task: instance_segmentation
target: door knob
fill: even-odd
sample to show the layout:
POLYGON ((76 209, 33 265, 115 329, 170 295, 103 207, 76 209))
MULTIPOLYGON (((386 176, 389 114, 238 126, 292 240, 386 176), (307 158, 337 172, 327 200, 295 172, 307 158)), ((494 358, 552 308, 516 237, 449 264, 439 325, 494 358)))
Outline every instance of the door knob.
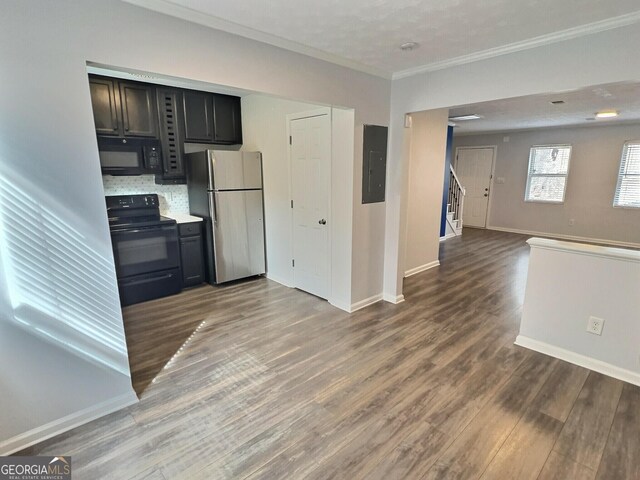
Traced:
POLYGON ((485 192, 484 197, 488 197, 488 193, 486 193, 485 192))
POLYGON ((325 219, 322 219, 317 222, 322 225, 326 225, 326 223, 327 223, 325 219))

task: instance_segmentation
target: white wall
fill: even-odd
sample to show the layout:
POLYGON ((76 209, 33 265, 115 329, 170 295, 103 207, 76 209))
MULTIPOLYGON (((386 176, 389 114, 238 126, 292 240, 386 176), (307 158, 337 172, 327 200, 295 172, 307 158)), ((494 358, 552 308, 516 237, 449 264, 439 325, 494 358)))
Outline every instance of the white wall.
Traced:
POLYGON ((404 264, 405 276, 417 273, 438 264, 442 198, 448 122, 448 109, 440 109, 411 114, 409 171, 408 180, 405 260, 404 264))
POLYGON ((319 105, 280 99, 264 95, 255 94, 242 97, 243 133, 243 151, 262 151, 263 161, 266 242, 267 252, 267 274, 269 278, 288 286, 293 286, 292 250, 291 201, 286 115, 317 109, 319 105))
POLYGON ((523 311, 517 344, 527 347, 635 384, 640 385, 640 324, 638 316, 640 305, 638 290, 640 283, 640 252, 637 251, 534 238, 529 240, 531 251, 523 311), (604 327, 601 336, 586 332, 588 321, 591 316, 604 319, 604 327))
MULTIPOLYGON (((386 124, 389 117, 389 81, 149 11, 116 0, 56 1, 9 0, 3 2, 0 20, 0 82, 4 92, 0 99, 0 166, 27 181, 30 191, 50 192, 56 201, 49 206, 79 235, 89 240, 92 249, 109 261, 110 270, 98 280, 112 289, 108 309, 119 312, 110 243, 86 71, 86 62, 131 69, 229 86, 317 103, 355 108, 356 145, 362 142, 362 123, 386 124)), ((96 390, 92 399, 79 394, 93 387, 87 376, 78 376, 61 362, 56 374, 70 379, 77 391, 64 394, 79 400, 65 406, 49 400, 27 386, 43 381, 45 370, 38 373, 26 368, 26 364, 0 349, 0 376, 2 385, 9 385, 26 398, 37 394, 40 416, 22 419, 28 403, 17 398, 4 408, 2 418, 20 418, 21 432, 31 431, 47 422, 57 422, 63 417, 77 415, 82 408, 94 408, 99 401, 107 402, 132 391, 127 378, 125 387, 117 382, 106 382, 107 390, 96 390)), ((354 223, 371 227, 354 232, 354 241, 371 242, 374 251, 382 251, 384 220, 383 209, 359 207, 354 209, 354 223)), ((376 274, 382 270, 382 256, 359 257, 350 282, 354 285, 360 282, 370 285, 367 272, 376 274)), ((6 440, 17 432, 0 427, 0 440, 6 440)), ((362 169, 362 158, 356 153, 353 168, 362 169)), ((1 322, 9 322, 13 313, 2 311, 1 322)), ((76 254, 82 256, 86 247, 79 246, 76 254)), ((69 421, 58 429, 70 426, 69 421)))
POLYGON ((403 152, 404 132, 403 122, 405 113, 526 95, 586 87, 593 85, 640 79, 640 62, 629 61, 637 57, 637 46, 640 42, 640 23, 592 35, 437 71, 425 73, 393 81, 391 104, 389 157, 387 185, 388 190, 386 210, 384 291, 386 297, 394 297, 401 294, 402 276, 404 271, 401 250, 405 230, 401 223, 408 162, 403 152))
POLYGON ((620 125, 616 126, 595 126, 576 128, 558 128, 485 135, 454 136, 454 149, 463 146, 497 145, 495 170, 490 199, 488 228, 511 229, 625 244, 640 245, 640 209, 614 208, 613 201, 623 144, 629 140, 640 139, 640 125, 620 125), (572 150, 564 204, 544 204, 524 201, 530 148, 534 145, 571 144, 572 150), (505 179, 504 185, 494 182, 499 176, 505 179), (503 142, 504 136, 509 136, 509 142, 503 142), (576 222, 573 226, 569 224, 570 219, 576 222))

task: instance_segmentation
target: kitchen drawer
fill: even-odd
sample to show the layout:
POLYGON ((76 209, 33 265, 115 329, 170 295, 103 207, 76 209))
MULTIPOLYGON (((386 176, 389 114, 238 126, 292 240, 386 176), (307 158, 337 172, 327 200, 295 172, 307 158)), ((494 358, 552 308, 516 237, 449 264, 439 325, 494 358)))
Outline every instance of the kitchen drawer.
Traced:
POLYGON ((190 223, 184 223, 178 225, 179 229, 179 234, 181 237, 197 235, 201 235, 201 222, 192 222, 190 223))

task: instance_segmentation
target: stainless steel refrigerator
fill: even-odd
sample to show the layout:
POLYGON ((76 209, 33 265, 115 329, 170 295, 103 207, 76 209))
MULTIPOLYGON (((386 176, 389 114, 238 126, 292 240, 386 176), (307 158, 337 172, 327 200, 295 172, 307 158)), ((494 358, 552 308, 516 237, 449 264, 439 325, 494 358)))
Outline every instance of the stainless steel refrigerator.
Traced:
POLYGON ((262 164, 261 153, 213 150, 186 154, 187 180, 191 214, 203 217, 205 222, 205 258, 207 265, 207 281, 213 285, 265 273, 265 240, 263 200, 262 164))

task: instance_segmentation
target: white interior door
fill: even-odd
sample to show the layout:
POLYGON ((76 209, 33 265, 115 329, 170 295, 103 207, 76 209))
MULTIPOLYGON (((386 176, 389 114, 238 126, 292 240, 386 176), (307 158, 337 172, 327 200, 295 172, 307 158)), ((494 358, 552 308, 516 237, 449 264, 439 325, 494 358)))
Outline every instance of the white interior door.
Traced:
POLYGON ((466 191, 464 200, 463 219, 463 226, 481 227, 485 229, 486 223, 494 152, 494 148, 460 148, 457 150, 456 173, 462 185, 466 191))
POLYGON ((329 224, 331 141, 331 122, 328 114, 290 120, 290 134, 291 182, 293 217, 293 254, 294 286, 322 298, 328 298, 329 290, 329 224))

